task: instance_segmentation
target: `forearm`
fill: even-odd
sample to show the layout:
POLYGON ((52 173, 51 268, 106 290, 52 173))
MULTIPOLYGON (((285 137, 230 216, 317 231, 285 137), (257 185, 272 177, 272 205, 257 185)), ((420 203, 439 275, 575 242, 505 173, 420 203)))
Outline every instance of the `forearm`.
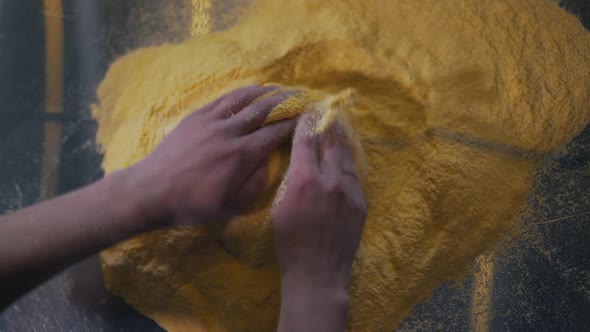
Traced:
POLYGON ((141 208, 141 203, 128 174, 124 172, 114 174, 80 190, 8 215, 0 217, 0 292, 2 296, 0 302, 0 310, 33 288, 64 268, 86 257, 140 232, 149 230, 150 224, 145 222, 141 208))
POLYGON ((341 286, 336 283, 325 284, 314 282, 309 282, 284 278, 282 282, 281 291, 281 304, 280 317, 278 331, 281 332, 302 331, 319 332, 341 332, 345 330, 347 320, 348 306, 348 291, 346 286, 341 286))

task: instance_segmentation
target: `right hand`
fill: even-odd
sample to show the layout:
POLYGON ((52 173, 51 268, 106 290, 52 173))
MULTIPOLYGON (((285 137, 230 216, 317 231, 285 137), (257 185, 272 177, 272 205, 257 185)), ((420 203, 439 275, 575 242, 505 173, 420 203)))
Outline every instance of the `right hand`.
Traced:
POLYGON ((366 216, 366 206, 362 190, 355 167, 354 155, 346 136, 340 125, 336 124, 321 135, 311 135, 315 123, 313 114, 306 114, 299 121, 294 140, 290 165, 286 178, 286 187, 284 195, 274 208, 273 219, 277 257, 284 283, 291 283, 291 287, 339 287, 347 289, 352 266, 360 241, 366 216))

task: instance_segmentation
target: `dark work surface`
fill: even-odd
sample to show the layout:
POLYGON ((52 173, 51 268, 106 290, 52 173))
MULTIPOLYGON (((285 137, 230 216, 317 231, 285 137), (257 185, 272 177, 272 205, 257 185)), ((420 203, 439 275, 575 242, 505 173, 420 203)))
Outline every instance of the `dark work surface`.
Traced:
MULTIPOLYGON (((531 232, 532 241, 520 241, 498 258, 494 284, 492 331, 590 331, 590 243, 586 240, 590 234, 590 130, 586 129, 571 145, 566 154, 556 157, 537 178, 533 198, 535 212, 527 223, 532 224, 571 215, 578 216, 558 222, 534 226, 531 232)), ((0 0, 0 211, 14 210, 38 202, 43 139, 43 122, 45 78, 45 53, 42 1, 0 0)), ((136 46, 126 38, 134 26, 127 20, 133 11, 156 0, 92 0, 86 1, 66 0, 64 17, 66 45, 66 63, 64 101, 66 120, 64 124, 60 173, 60 192, 66 192, 87 184, 101 175, 99 167, 101 159, 93 140, 97 125, 91 120, 88 106, 94 101, 96 88, 113 58, 136 46)), ((0 315, 0 331, 162 331, 154 322, 142 316, 105 290, 97 258, 93 257, 67 270, 24 298, 0 315)), ((417 306, 412 317, 407 319, 404 326, 421 330, 469 331, 469 310, 473 282, 469 278, 460 285, 446 285, 435 291, 431 299, 417 306)), ((563 6, 580 17, 587 27, 590 20, 590 1, 562 1, 563 6)))
MULTIPOLYGON (((43 145, 43 119, 45 92, 45 72, 44 15, 42 1, 0 0, 0 211, 14 210, 38 201, 43 145)), ((126 49, 107 47, 107 38, 112 34, 105 29, 104 21, 113 20, 123 25, 126 12, 133 5, 133 1, 89 1, 65 0, 64 5, 64 19, 65 41, 64 106, 65 120, 62 135, 62 150, 60 168, 60 192, 67 192, 89 183, 101 175, 100 166, 101 158, 94 143, 96 125, 90 116, 89 106, 95 99, 96 88, 116 53, 124 53, 126 49), (113 18, 106 9, 116 9, 119 16, 113 18)), ((106 291, 97 257, 93 257, 69 269, 22 299, 0 315, 0 331, 163 331, 154 322, 140 314, 106 291)))

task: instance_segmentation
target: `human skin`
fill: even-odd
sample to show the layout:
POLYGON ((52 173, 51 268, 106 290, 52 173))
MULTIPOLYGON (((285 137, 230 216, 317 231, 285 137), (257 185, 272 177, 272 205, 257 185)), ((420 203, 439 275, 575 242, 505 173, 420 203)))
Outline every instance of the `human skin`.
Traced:
MULTIPOLYGON (((150 231, 175 226, 191 226, 223 222, 240 213, 266 186, 269 155, 292 137, 297 120, 288 120, 267 126, 262 126, 271 110, 292 93, 285 92, 269 98, 257 99, 276 88, 254 85, 231 92, 189 115, 165 138, 150 156, 130 168, 117 171, 86 187, 70 193, 0 217, 0 310, 4 309, 27 292, 70 265, 128 238, 150 231)), ((294 138, 293 156, 287 179, 288 186, 282 203, 274 209, 273 219, 277 232, 277 252, 283 275, 283 292, 280 325, 280 331, 304 330, 343 331, 346 318, 348 278, 364 222, 364 203, 354 170, 351 151, 336 126, 322 136, 309 136, 304 133, 312 121, 306 116, 301 120, 294 138), (351 226, 333 234, 316 230, 341 227, 337 220, 349 215, 354 216, 348 219, 351 226), (298 323, 308 317, 307 308, 314 308, 324 316, 305 326, 298 323), (324 165, 331 176, 321 177, 320 167, 324 165), (301 236, 309 237, 307 242, 292 241, 301 236), (305 207, 303 212, 296 198, 301 197, 305 207), (328 202, 320 208, 314 205, 318 201, 328 202), (310 155, 323 156, 316 160, 310 155), (335 237, 340 233, 348 236, 335 237)))
POLYGON ((273 218, 277 257, 281 272, 281 307, 279 325, 279 332, 302 331, 345 331, 348 305, 348 290, 352 264, 358 248, 366 216, 366 206, 356 169, 352 150, 342 129, 336 124, 320 135, 310 135, 315 125, 312 113, 302 117, 297 128, 294 140, 290 165, 287 175, 284 195, 273 211, 273 218))

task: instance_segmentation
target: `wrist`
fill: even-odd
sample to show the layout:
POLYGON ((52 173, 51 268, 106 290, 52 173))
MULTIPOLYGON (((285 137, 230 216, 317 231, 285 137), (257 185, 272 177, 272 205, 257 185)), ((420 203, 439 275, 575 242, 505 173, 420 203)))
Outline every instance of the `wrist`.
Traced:
POLYGON ((282 278, 281 289, 281 308, 279 324, 279 331, 344 331, 346 324, 349 304, 348 287, 339 280, 342 278, 306 278, 286 276, 282 278))
POLYGON ((288 284, 301 284, 312 285, 316 287, 337 287, 347 289, 349 285, 352 267, 350 264, 343 263, 339 264, 334 263, 332 259, 321 259, 322 255, 316 255, 313 260, 311 257, 302 257, 292 256, 288 264, 280 264, 281 268, 281 279, 288 284))
POLYGON ((154 192, 158 188, 150 188, 149 184, 140 178, 133 168, 120 170, 110 173, 102 180, 107 188, 109 196, 113 204, 119 206, 118 209, 122 215, 121 219, 138 228, 138 231, 145 231, 158 227, 157 223, 163 214, 159 206, 153 198, 155 196, 154 192))
POLYGON ((291 272, 282 275, 281 282, 281 289, 284 294, 322 294, 342 303, 348 303, 349 274, 345 273, 308 273, 291 272))
POLYGON ((335 308, 346 309, 348 306, 349 301, 348 288, 338 285, 325 285, 321 286, 317 284, 285 283, 281 285, 282 302, 291 301, 295 299, 305 302, 312 301, 318 305, 322 303, 331 306, 335 308))

